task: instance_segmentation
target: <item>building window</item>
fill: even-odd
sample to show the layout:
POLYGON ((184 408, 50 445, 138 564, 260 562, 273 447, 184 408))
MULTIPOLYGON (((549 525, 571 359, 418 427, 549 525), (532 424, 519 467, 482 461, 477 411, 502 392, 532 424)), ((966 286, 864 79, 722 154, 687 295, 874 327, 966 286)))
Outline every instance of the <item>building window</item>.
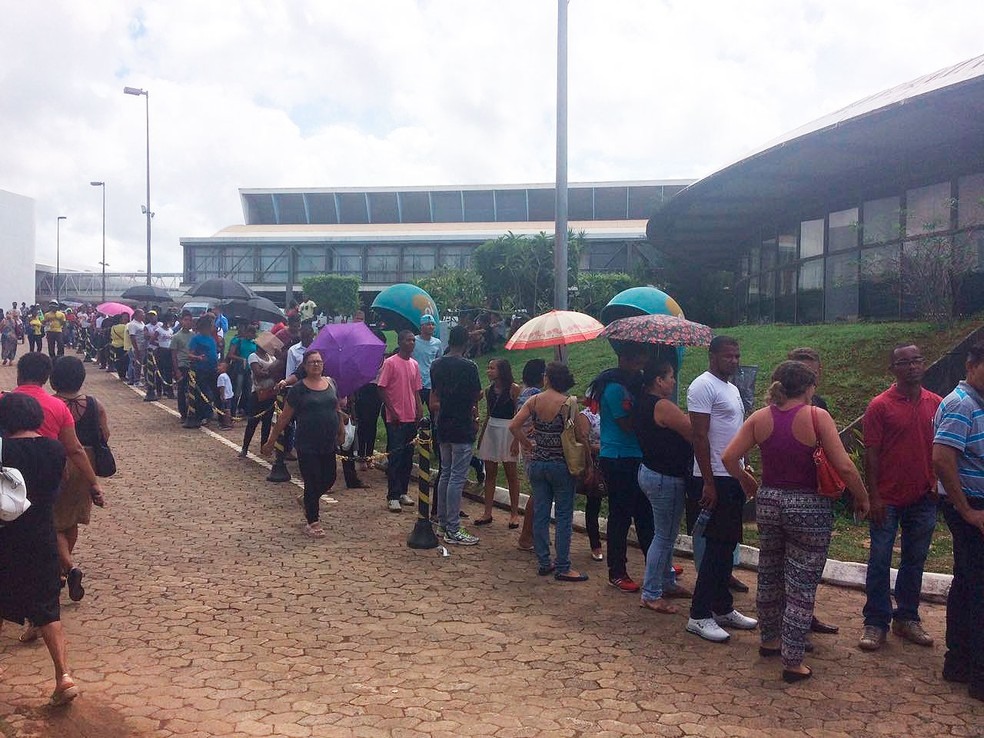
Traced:
POLYGON ((298 279, 309 276, 321 275, 327 272, 327 268, 326 250, 324 246, 302 246, 296 247, 295 276, 298 279))
POLYGON ((334 197, 333 193, 311 193, 306 196, 309 222, 313 224, 336 224, 338 221, 334 197))
POLYGON ((367 199, 365 193, 339 193, 337 196, 338 200, 339 214, 339 222, 346 224, 365 224, 369 222, 367 206, 367 199))
POLYGON ((555 204, 556 197, 554 188, 548 189, 532 189, 528 191, 529 213, 529 219, 534 222, 539 221, 545 221, 547 222, 555 220, 555 204))
POLYGON ((387 246, 371 245, 368 250, 366 269, 368 282, 400 282, 400 248, 395 246, 387 246))
POLYGON ((864 245, 889 242, 900 239, 900 200, 897 196, 878 200, 865 202, 863 206, 862 240, 864 245))
POLYGON ((984 174, 976 174, 969 176, 963 177, 958 180, 958 226, 962 228, 984 224, 984 174))
POLYGON ((272 253, 265 250, 261 250, 259 258, 259 270, 256 281, 259 283, 285 283, 287 276, 287 257, 288 249, 272 253))
POLYGON ((860 257, 859 314, 863 318, 897 319, 899 315, 899 294, 900 286, 899 273, 900 253, 897 245, 862 250, 860 257))
POLYGON ((255 225, 274 224, 276 223, 273 205, 273 199, 271 194, 245 194, 243 198, 246 206, 245 211, 247 225, 255 225))
POLYGON ((823 321, 823 313, 824 259, 815 259, 800 264, 797 303, 797 323, 811 323, 823 321))
POLYGON ((225 247, 222 252, 224 259, 224 268, 220 270, 222 274, 216 275, 224 278, 229 278, 248 283, 255 280, 254 261, 254 252, 252 246, 225 247))
POLYGON ((403 254, 402 280, 415 280, 426 276, 434 271, 436 262, 436 246, 410 246, 404 247, 403 254))
POLYGON ((460 223, 463 219, 461 191, 453 192, 433 192, 431 195, 434 222, 443 223, 460 223))
POLYGON ((593 242, 588 245, 586 250, 588 254, 587 269, 594 272, 618 272, 625 271, 628 267, 627 245, 623 242, 593 242))
POLYGON ((803 221, 800 226, 800 257, 804 259, 823 254, 824 248, 824 222, 822 218, 817 220, 803 221))
MULTIPOLYGON (((796 321, 796 301, 798 268, 793 264, 779 269, 778 274, 778 295, 776 299, 775 318, 776 322, 791 323, 796 321)), ((780 250, 780 259, 783 254, 780 250)))
POLYGON ((299 193, 283 193, 275 195, 278 220, 279 224, 303 224, 307 222, 307 217, 304 206, 303 195, 299 193))
POLYGON ((859 212, 857 208, 851 208, 846 210, 830 213, 828 217, 828 233, 829 253, 858 248, 859 212))
POLYGON ((528 216, 525 190, 496 190, 495 194, 496 222, 525 222, 528 216))
POLYGON ((658 186, 631 187, 628 191, 628 210, 627 215, 629 219, 649 219, 658 207, 663 205, 663 188, 658 186))
POLYGON ((431 222, 430 200, 427 192, 401 192, 399 195, 401 218, 401 222, 406 223, 424 223, 431 222))
POLYGON ((452 269, 469 269, 472 265, 472 255, 473 249, 469 246, 441 246, 439 253, 439 259, 438 266, 443 268, 452 269))
POLYGON ((363 275, 363 260, 361 247, 334 247, 333 268, 334 273, 343 276, 354 276, 361 279, 363 275))
POLYGON ((595 189, 595 218, 599 220, 622 220, 626 218, 627 212, 627 187, 600 187, 595 189))
POLYGON ((778 262, 781 267, 789 264, 797 259, 797 241, 795 233, 790 234, 783 234, 779 235, 777 240, 778 246, 778 262))
POLYGON ((827 258, 825 288, 825 318, 826 322, 856 320, 859 315, 859 251, 855 250, 836 254, 827 258))
POLYGON ((749 275, 758 275, 761 271, 760 247, 756 245, 749 248, 749 275))
POLYGON ((906 235, 910 237, 931 233, 950 230, 951 200, 950 184, 946 182, 911 190, 906 193, 906 235))
POLYGON ((464 203, 464 218, 465 222, 494 222, 494 200, 492 191, 464 191, 463 195, 464 203))
POLYGON ((393 192, 374 192, 368 193, 369 209, 372 223, 399 223, 400 221, 397 194, 393 192))
POLYGON ((594 207, 593 196, 594 192, 592 188, 571 188, 568 192, 568 208, 570 220, 594 220, 594 207))

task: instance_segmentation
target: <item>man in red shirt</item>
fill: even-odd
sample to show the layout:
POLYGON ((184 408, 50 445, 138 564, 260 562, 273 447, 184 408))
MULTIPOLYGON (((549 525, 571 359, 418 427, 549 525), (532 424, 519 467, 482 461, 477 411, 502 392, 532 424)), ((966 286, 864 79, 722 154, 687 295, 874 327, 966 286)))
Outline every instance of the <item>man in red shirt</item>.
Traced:
POLYGON ((896 635, 919 645, 932 646, 933 640, 921 626, 918 609, 924 565, 937 521, 937 501, 936 480, 932 462, 933 420, 942 398, 921 386, 926 364, 918 347, 911 344, 900 344, 891 351, 889 368, 896 381, 892 386, 871 401, 863 417, 866 481, 870 496, 870 544, 866 583, 867 600, 863 611, 864 629, 858 646, 863 650, 875 651, 884 643, 890 623, 896 635), (896 534, 901 528, 901 560, 895 585, 896 609, 891 609, 890 570, 896 534))

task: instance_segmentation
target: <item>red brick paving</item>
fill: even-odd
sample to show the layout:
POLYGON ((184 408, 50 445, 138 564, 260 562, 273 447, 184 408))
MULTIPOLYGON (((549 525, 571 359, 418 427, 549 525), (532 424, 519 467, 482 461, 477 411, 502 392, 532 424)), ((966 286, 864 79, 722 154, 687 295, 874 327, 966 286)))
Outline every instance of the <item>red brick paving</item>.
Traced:
MULTIPOLYGON (((450 558, 404 546, 415 516, 385 512, 383 476, 371 471, 372 491, 335 491, 338 503, 322 505, 325 540, 304 538, 296 485, 268 485, 265 471, 203 432, 183 430, 163 408, 144 402, 116 380, 91 368, 86 389, 104 401, 110 414, 120 473, 106 484, 108 504, 83 531, 76 555, 86 574, 86 598, 63 606, 73 674, 84 692, 69 709, 47 709, 51 667, 43 645, 21 646, 10 623, 0 635, 0 737, 229 736, 614 736, 984 736, 984 705, 941 680, 942 648, 922 649, 894 638, 876 655, 857 650, 862 593, 822 586, 819 613, 843 628, 838 636, 817 636, 813 680, 793 687, 779 680, 780 665, 757 656, 757 634, 736 632, 730 645, 712 645, 684 632, 685 616, 662 616, 640 610, 635 596, 619 594, 605 584, 605 565, 591 562, 586 538, 575 537, 574 565, 593 577, 585 584, 564 584, 536 576, 533 555, 515 549, 516 533, 498 522, 479 531, 481 546, 452 549, 450 558)), ((940 644, 943 638, 944 609, 923 604, 925 626, 940 644)), ((754 590, 737 598, 738 609, 754 612, 754 590)), ((0 387, 11 387, 14 369, 2 369, 0 387)), ((630 570, 641 576, 641 558, 632 558, 630 570)), ((692 565, 684 560, 686 582, 693 584, 692 565)), ((222 434, 239 442, 242 428, 222 434)))

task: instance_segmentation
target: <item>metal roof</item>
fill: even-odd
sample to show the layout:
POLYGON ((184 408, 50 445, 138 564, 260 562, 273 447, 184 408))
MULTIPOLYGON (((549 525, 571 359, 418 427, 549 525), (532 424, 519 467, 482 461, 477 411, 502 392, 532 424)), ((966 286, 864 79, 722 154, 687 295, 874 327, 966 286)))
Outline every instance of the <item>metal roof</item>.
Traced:
POLYGON ((725 256, 761 224, 784 227, 783 218, 822 217, 826 212, 966 173, 984 170, 984 55, 870 96, 796 129, 758 149, 755 153, 702 179, 681 191, 651 217, 646 232, 653 243, 700 249, 708 256, 725 256))

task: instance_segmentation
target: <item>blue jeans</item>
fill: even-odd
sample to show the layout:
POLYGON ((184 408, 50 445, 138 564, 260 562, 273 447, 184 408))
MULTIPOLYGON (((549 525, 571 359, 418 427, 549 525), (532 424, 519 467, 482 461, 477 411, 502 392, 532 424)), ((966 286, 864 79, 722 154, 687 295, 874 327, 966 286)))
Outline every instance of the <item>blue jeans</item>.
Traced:
POLYGON ((437 487, 436 510, 440 523, 449 534, 459 531, 461 498, 472 456, 473 443, 439 443, 440 459, 440 475, 437 487))
POLYGON ((638 480, 639 486, 648 498, 652 508, 654 525, 654 536, 646 556, 645 576, 642 589, 642 598, 649 601, 661 598, 665 589, 672 588, 675 584, 675 577, 671 566, 673 550, 683 513, 686 490, 684 478, 663 475, 651 470, 643 464, 639 467, 638 480))
POLYGON ((866 579, 867 600, 863 610, 865 626, 875 626, 887 631, 893 619, 899 621, 911 620, 919 621, 918 608, 924 566, 937 520, 937 503, 927 495, 918 501, 907 506, 886 505, 886 517, 881 526, 870 522, 870 535, 871 541, 866 579), (901 529, 901 559, 895 586, 896 609, 892 610, 890 579, 892 552, 898 529, 901 529))
POLYGON ((532 461, 527 464, 527 475, 534 494, 533 531, 534 547, 540 568, 551 566, 550 545, 550 527, 551 507, 555 506, 556 527, 555 531, 556 573, 565 574, 571 570, 570 553, 575 490, 575 479, 570 475, 565 461, 532 461))

